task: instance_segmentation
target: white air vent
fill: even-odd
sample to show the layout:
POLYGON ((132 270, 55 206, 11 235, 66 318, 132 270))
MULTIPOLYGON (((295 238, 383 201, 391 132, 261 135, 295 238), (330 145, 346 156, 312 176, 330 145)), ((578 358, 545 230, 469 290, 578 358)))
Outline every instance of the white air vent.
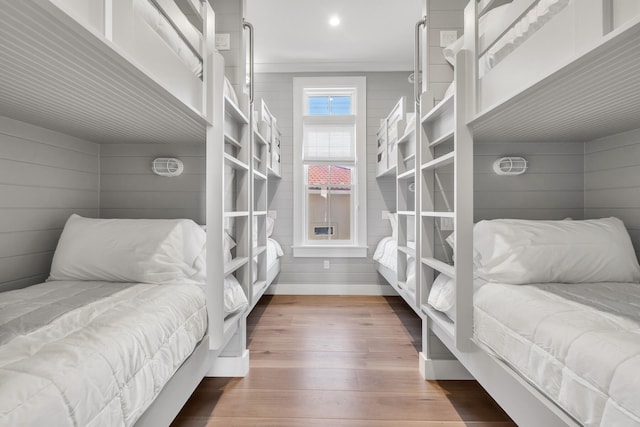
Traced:
POLYGON ((527 160, 522 157, 503 157, 496 160, 493 164, 493 168, 495 173, 499 175, 510 176, 519 175, 524 174, 528 167, 527 160))
POLYGON ((173 177, 181 175, 183 173, 184 167, 182 161, 178 159, 174 158, 158 158, 153 161, 152 169, 154 173, 160 176, 169 177, 173 177))

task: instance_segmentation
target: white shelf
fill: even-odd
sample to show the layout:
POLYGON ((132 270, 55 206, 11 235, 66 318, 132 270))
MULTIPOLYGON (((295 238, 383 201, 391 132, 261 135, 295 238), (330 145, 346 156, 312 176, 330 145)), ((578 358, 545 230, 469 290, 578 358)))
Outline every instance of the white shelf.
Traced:
POLYGON ((234 104, 232 100, 225 95, 224 97, 225 105, 225 111, 232 117, 237 121, 243 124, 248 124, 249 121, 246 115, 241 111, 239 107, 234 104))
POLYGON ((249 212, 247 211, 226 211, 228 212, 224 212, 224 217, 229 218, 247 217, 249 214, 249 212))
POLYGON ((455 133, 454 130, 450 131, 431 142, 427 145, 432 148, 450 140, 454 137, 455 133))
POLYGON ((455 152, 450 152, 430 161, 422 165, 422 170, 427 170, 436 169, 450 164, 454 162, 455 156, 455 152))
POLYGON ((377 178, 392 176, 396 174, 396 167, 395 165, 376 175, 377 178))
POLYGON ((409 216, 415 216, 415 211, 398 211, 397 213, 398 215, 409 216))
POLYGON ((415 152, 414 152, 403 158, 403 161, 406 162, 411 161, 409 160, 415 159, 416 155, 415 156, 415 152))
POLYGON ((256 130, 254 130, 254 135, 256 136, 256 140, 262 144, 264 145, 268 145, 268 143, 266 139, 256 130))
POLYGON ((224 156, 224 160, 229 164, 235 169, 246 171, 250 170, 249 169, 249 166, 245 163, 239 160, 231 155, 225 152, 224 156))
POLYGON ((258 256, 265 252, 267 248, 267 246, 258 246, 254 248, 253 253, 254 256, 258 256))
POLYGON ((415 257, 415 248, 411 248, 407 246, 398 246, 397 250, 408 255, 412 257, 415 257))
POLYGON ((399 180, 402 180, 414 178, 415 174, 415 168, 413 168, 397 176, 398 181, 399 180))
POLYGON ((267 211, 255 211, 253 212, 254 216, 265 216, 267 215, 267 211))
POLYGON ((451 278, 455 278, 455 267, 452 265, 443 262, 437 259, 429 257, 423 257, 421 260, 423 264, 424 264, 446 275, 451 278))
POLYGON ((454 99, 454 95, 452 94, 442 100, 422 117, 421 122, 423 125, 427 122, 431 121, 443 114, 447 111, 451 110, 453 113, 454 99))
POLYGON ((265 181, 267 180, 267 176, 261 172, 254 170, 254 176, 260 179, 265 181))
POLYGON ((230 134, 224 133, 224 137, 225 143, 227 143, 237 148, 242 148, 242 144, 239 142, 233 137, 230 134))
POLYGON ((454 218, 455 216, 455 212, 437 211, 421 211, 421 216, 426 217, 430 217, 449 218, 454 218))
POLYGON ((229 262, 224 264, 224 275, 226 276, 232 273, 247 264, 249 258, 247 257, 238 257, 233 259, 229 262))

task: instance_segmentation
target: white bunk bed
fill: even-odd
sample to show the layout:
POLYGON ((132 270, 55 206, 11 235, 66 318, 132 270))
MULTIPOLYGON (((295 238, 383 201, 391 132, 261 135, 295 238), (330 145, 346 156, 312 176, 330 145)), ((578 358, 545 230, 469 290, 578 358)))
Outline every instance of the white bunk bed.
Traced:
MULTIPOLYGON (((37 125, 98 143, 174 143, 207 144, 207 186, 206 191, 207 253, 206 257, 207 283, 205 287, 207 332, 193 352, 180 366, 135 424, 156 426, 169 424, 205 375, 237 376, 245 374, 248 368, 248 352, 246 348, 245 309, 227 315, 224 309, 225 291, 224 274, 248 267, 236 266, 230 271, 223 259, 223 237, 225 218, 243 216, 236 205, 226 212, 220 204, 224 194, 223 165, 231 164, 249 171, 249 133, 242 128, 248 126, 249 99, 244 94, 236 104, 224 95, 224 59, 214 48, 215 16, 208 2, 183 1, 181 6, 190 8, 190 16, 184 15, 173 0, 89 0, 27 0, 18 2, 2 2, 0 17, 0 61, 2 65, 0 115, 37 125), (238 139, 229 138, 229 128, 237 130, 238 139), (229 151, 231 145, 238 150, 229 151)), ((239 255, 250 253, 249 222, 248 217, 242 228, 236 228, 239 255)), ((240 274, 244 295, 252 295, 247 272, 240 274)), ((249 190, 236 195, 236 202, 246 196, 245 209, 249 206, 249 190)))
MULTIPOLYGON (((453 92, 436 104, 428 88, 416 89, 416 96, 421 105, 420 165, 417 175, 419 228, 417 250, 421 310, 425 315, 420 368, 426 378, 447 378, 466 377, 467 371, 457 369, 455 361, 443 360, 430 346, 429 334, 435 334, 471 375, 481 383, 518 425, 598 425, 602 418, 607 425, 636 425, 640 422, 634 412, 638 405, 613 391, 610 396, 616 406, 616 399, 625 399, 621 417, 598 414, 604 405, 599 402, 582 405, 590 400, 575 389, 569 398, 555 394, 532 379, 510 352, 516 349, 490 343, 487 331, 505 327, 506 322, 516 322, 510 327, 523 331, 541 323, 540 315, 550 303, 528 299, 524 305, 515 305, 515 301, 522 300, 517 291, 530 287, 493 284, 476 292, 474 282, 475 245, 473 195, 473 145, 485 141, 586 141, 637 127, 637 118, 640 114, 640 93, 637 89, 640 66, 640 23, 638 6, 626 1, 550 1, 513 0, 500 9, 504 20, 492 23, 492 31, 483 31, 482 17, 500 1, 471 1, 465 10, 465 32, 455 59, 453 92), (452 279, 455 311, 448 315, 435 309, 429 297, 435 282, 447 276, 452 279), (447 262, 438 251, 440 228, 444 220, 453 221, 455 234, 451 241, 455 249, 455 263, 447 262), (438 169, 453 164, 455 181, 451 206, 444 200, 438 169), (528 13, 557 6, 552 16, 546 16, 529 32, 524 24, 534 22, 528 13), (525 34, 515 44, 501 51, 503 35, 515 35, 524 29, 525 34), (477 313, 488 312, 497 322, 486 328, 478 324, 477 313), (508 294, 514 302, 506 314, 498 312, 508 304, 497 298, 500 293, 508 294), (527 311, 527 303, 537 307, 536 315, 527 311), (487 55, 492 49, 499 51, 493 61, 487 55)), ((562 323, 546 327, 535 344, 545 349, 554 338, 553 329, 561 330, 562 323)), ((620 379, 617 386, 638 394, 634 375, 625 374, 627 381, 620 379)), ((619 342, 632 347, 638 344, 632 333, 619 342)), ((565 296, 553 300, 560 304, 573 304, 565 296)), ((602 311, 588 307, 584 311, 600 317, 602 311)), ((568 321, 575 324, 585 321, 582 314, 568 321)), ((503 343, 512 339, 504 336, 497 339, 503 343)), ((588 373, 592 378, 609 374, 588 373)), ((624 307, 614 308, 624 317, 624 307)), ((593 359, 580 364, 598 364, 593 359)), ((576 298, 589 299, 588 294, 576 298)))
POLYGON ((415 179, 416 138, 415 113, 408 113, 406 97, 402 96, 382 121, 377 135, 377 178, 382 179, 391 178, 395 179, 396 189, 396 213, 386 213, 386 217, 391 223, 392 235, 384 238, 379 242, 373 257, 377 264, 377 270, 405 301, 420 315, 415 278, 415 179))

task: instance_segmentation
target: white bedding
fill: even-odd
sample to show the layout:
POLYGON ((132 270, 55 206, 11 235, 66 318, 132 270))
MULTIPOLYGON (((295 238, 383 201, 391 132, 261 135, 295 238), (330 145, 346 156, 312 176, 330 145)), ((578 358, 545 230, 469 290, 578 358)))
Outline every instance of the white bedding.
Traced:
MULTIPOLYGON (((481 56, 478 65, 479 78, 483 76, 519 46, 521 45, 537 31, 567 6, 570 0, 541 0, 533 7, 490 48, 485 54, 481 56)), ((504 20, 504 14, 511 4, 505 4, 490 11, 479 19, 479 39, 493 38, 499 34, 494 34, 497 27, 496 23, 504 20)), ((453 66, 455 55, 463 46, 464 37, 460 37, 457 41, 446 47, 443 51, 445 59, 453 66)), ((453 93, 454 87, 452 82, 445 94, 445 98, 453 93)))
POLYGON ((543 284, 522 286, 487 283, 476 292, 474 304, 475 337, 555 401, 582 424, 589 426, 640 426, 640 283, 543 284))
POLYGON ((283 256, 284 253, 280 244, 275 240, 271 238, 267 238, 267 269, 270 269, 276 261, 278 257, 283 256))
POLYGON ((0 426, 131 426, 146 409, 205 334, 207 326, 206 303, 202 289, 196 285, 163 285, 102 282, 78 282, 54 281, 0 294, 0 426))
MULTIPOLYGON (((396 238, 392 236, 382 238, 377 246, 373 256, 373 260, 390 269, 395 272, 397 272, 397 243, 396 238)), ((415 295, 415 290, 416 286, 415 279, 415 259, 412 257, 408 257, 407 261, 406 282, 405 284, 408 291, 415 295)), ((415 248, 415 242, 408 242, 408 247, 415 248)))
POLYGON ((137 0, 133 2, 136 13, 140 14, 148 25, 154 30, 189 69, 199 77, 202 77, 202 62, 193 52, 177 33, 164 16, 160 13, 156 7, 147 0, 137 0))

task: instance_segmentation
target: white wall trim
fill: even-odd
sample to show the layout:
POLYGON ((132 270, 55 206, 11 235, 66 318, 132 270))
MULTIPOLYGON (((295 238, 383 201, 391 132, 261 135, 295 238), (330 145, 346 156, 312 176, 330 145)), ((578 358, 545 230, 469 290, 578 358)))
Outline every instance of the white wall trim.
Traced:
POLYGON ((328 284, 324 283, 318 284, 294 284, 274 283, 266 290, 265 294, 276 295, 350 295, 383 296, 398 296, 397 292, 389 285, 371 284, 328 284))
POLYGON ((422 376, 426 380, 474 380, 474 377, 469 373, 461 362, 455 359, 440 359, 442 360, 428 359, 425 357, 424 353, 420 352, 419 357, 419 370, 422 376))

